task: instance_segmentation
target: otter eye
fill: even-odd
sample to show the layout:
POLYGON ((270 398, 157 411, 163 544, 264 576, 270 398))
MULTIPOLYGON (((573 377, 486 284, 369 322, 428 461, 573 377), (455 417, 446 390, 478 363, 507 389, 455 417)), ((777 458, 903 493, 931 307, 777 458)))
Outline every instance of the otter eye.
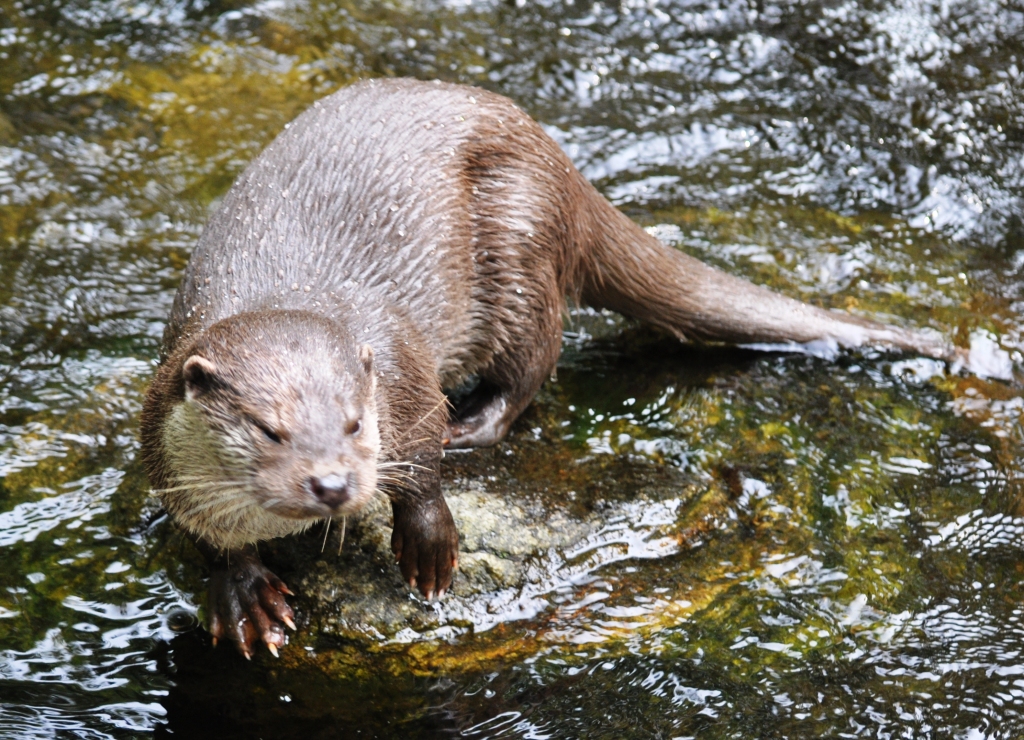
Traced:
POLYGON ((345 433, 351 436, 356 436, 361 432, 362 426, 360 418, 348 423, 345 428, 345 433))
POLYGON ((276 444, 282 444, 282 437, 267 425, 259 420, 254 418, 249 419, 265 436, 268 439, 276 444))

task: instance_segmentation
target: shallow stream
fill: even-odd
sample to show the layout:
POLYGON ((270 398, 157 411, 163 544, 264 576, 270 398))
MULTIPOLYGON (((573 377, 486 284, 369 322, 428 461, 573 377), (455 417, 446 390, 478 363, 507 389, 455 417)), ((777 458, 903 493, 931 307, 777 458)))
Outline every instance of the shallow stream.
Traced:
MULTIPOLYGON (((1015 738, 1024 736, 1024 360, 1024 6, 1010 0, 492 2, 0 0, 0 738, 256 737, 311 738, 1015 738), (436 78, 480 85, 509 96, 545 125, 587 177, 630 216, 679 249, 803 300, 938 332, 982 358, 973 372, 921 359, 868 352, 824 356, 688 347, 610 315, 576 311, 567 322, 560 370, 499 448, 448 456, 448 484, 512 492, 523 505, 593 526, 578 538, 525 560, 529 582, 496 594, 485 609, 449 612, 444 630, 351 637, 306 592, 295 601, 305 626, 276 660, 264 652, 249 663, 199 630, 204 575, 196 556, 160 517, 137 459, 136 421, 177 283, 207 215, 248 161, 311 101, 353 80, 382 75, 436 78)), ((340 562, 314 549, 287 571, 299 583, 340 562)), ((399 589, 395 574, 383 571, 369 588, 399 589)))

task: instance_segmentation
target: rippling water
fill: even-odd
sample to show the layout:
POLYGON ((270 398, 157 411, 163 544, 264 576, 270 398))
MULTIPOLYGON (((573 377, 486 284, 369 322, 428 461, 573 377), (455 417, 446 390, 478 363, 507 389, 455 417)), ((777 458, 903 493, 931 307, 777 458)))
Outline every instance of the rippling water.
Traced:
MULTIPOLYGON (((225 737, 890 737, 1010 738, 1024 735, 1024 520, 1020 378, 1024 250, 1024 11, 1012 0, 847 2, 397 2, 188 0, 41 2, 0 0, 0 560, 0 737, 132 737, 151 733, 225 737), (354 79, 405 74, 479 84, 511 97, 542 122, 589 178, 628 214, 680 249, 795 296, 941 332, 961 345, 1000 347, 1011 363, 988 379, 918 359, 867 354, 830 359, 684 349, 623 322, 583 315, 568 327, 561 371, 514 433, 508 453, 544 438, 551 456, 627 472, 604 480, 580 480, 553 494, 615 512, 602 531, 535 566, 552 577, 529 613, 455 640, 447 667, 427 669, 400 646, 370 651, 357 660, 331 641, 292 646, 281 661, 245 663, 226 650, 212 652, 191 618, 202 592, 202 571, 161 522, 136 460, 135 423, 177 281, 211 207, 249 160, 310 101, 354 79), (703 530, 681 541, 671 526, 687 513, 683 496, 654 503, 639 496, 630 472, 666 465, 720 502, 703 530)), ((507 469, 525 479, 533 460, 511 454, 507 469)))

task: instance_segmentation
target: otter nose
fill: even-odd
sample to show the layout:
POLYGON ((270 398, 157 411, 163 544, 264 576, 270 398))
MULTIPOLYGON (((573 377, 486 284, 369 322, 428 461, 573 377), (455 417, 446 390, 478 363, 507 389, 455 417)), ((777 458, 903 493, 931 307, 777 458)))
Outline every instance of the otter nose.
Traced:
POLYGON ((346 476, 335 474, 331 474, 321 477, 310 477, 307 482, 309 490, 319 501, 332 508, 336 508, 347 502, 351 498, 349 481, 346 476))

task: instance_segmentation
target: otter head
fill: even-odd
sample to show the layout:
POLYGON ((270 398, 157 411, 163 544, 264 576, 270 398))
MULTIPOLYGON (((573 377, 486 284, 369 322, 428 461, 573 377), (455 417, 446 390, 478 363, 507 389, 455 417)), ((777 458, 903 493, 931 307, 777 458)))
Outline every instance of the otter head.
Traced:
POLYGON ((314 521, 354 512, 367 503, 376 491, 380 439, 377 422, 373 349, 358 344, 335 323, 304 311, 277 311, 242 314, 214 324, 202 334, 186 354, 181 366, 182 397, 165 422, 162 442, 172 481, 162 495, 169 512, 185 527, 219 547, 229 548, 302 530, 314 521))

